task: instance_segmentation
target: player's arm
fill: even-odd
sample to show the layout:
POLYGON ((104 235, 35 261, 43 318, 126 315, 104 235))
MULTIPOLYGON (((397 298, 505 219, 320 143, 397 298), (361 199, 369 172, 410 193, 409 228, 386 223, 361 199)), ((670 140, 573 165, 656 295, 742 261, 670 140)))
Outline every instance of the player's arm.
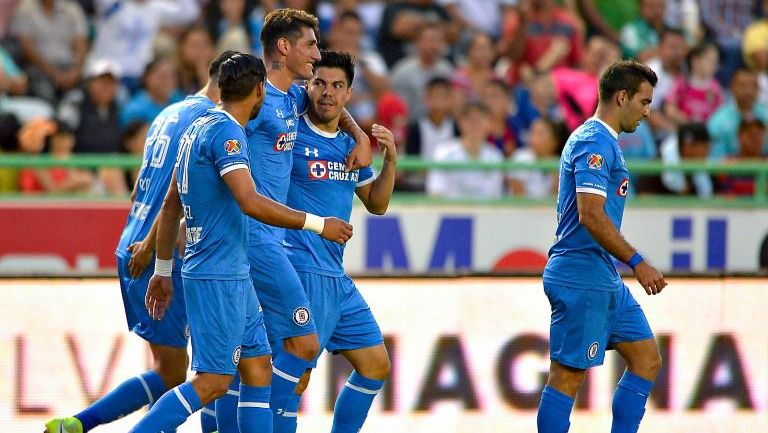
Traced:
POLYGON ((360 168, 369 166, 372 161, 372 152, 370 140, 367 135, 359 126, 346 109, 344 109, 339 120, 339 125, 340 129, 346 132, 356 141, 356 145, 347 157, 345 163, 347 172, 360 168))
MULTIPOLYGON (((173 250, 178 232, 179 223, 182 213, 182 207, 176 182, 172 180, 160 211, 153 225, 157 223, 157 230, 156 243, 157 251, 154 274, 150 280, 145 299, 145 304, 152 318, 160 321, 171 302, 173 290, 171 280, 171 275, 173 263, 173 250)), ((174 169, 171 179, 176 179, 176 169, 174 169)))
POLYGON ((384 160, 381 172, 377 178, 372 182, 357 188, 355 192, 370 213, 378 215, 382 215, 386 212, 393 190, 395 178, 395 170, 397 159, 397 155, 396 146, 393 134, 386 128, 380 125, 374 124, 373 126, 372 133, 381 147, 383 147, 384 156, 384 160))
POLYGON ((332 217, 324 218, 308 213, 297 211, 270 199, 258 193, 252 178, 246 166, 241 169, 236 169, 226 172, 222 178, 238 204, 242 212, 266 224, 279 227, 300 230, 309 230, 319 234, 324 238, 338 243, 343 244, 352 237, 352 226, 337 218, 332 217))
POLYGON ((579 219, 579 223, 584 226, 596 242, 608 252, 619 260, 631 266, 637 279, 648 294, 658 294, 667 284, 662 274, 643 260, 642 256, 625 240, 604 211, 606 197, 595 193, 579 192, 577 196, 577 203, 579 219))

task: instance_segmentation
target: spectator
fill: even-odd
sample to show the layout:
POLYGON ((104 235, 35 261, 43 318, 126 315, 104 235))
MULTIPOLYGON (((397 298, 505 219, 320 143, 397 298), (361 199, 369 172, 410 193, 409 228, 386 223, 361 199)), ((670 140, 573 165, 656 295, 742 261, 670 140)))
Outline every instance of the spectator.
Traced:
POLYGON ((496 146, 503 154, 505 158, 510 156, 520 145, 515 134, 513 113, 509 89, 505 82, 499 79, 495 79, 490 81, 483 90, 481 100, 489 109, 491 115, 490 130, 488 141, 496 146))
POLYGON ((407 51, 411 43, 415 41, 425 26, 436 25, 442 29, 443 33, 448 35, 449 40, 455 39, 456 30, 447 11, 433 0, 400 0, 389 3, 384 10, 380 27, 378 42, 379 52, 387 63, 388 67, 392 67, 407 55, 407 51))
POLYGON ((716 42, 720 50, 721 63, 717 75, 718 80, 723 87, 728 86, 735 71, 741 65, 741 46, 744 32, 753 19, 753 9, 755 4, 754 0, 700 0, 701 19, 708 36, 716 42))
POLYGON ((26 74, 18 67, 11 56, 4 48, 0 46, 0 95, 6 94, 15 95, 22 95, 26 93, 28 88, 28 82, 26 74))
MULTIPOLYGON (((660 150, 662 161, 665 165, 676 166, 682 161, 697 161, 702 162, 708 157, 710 150, 710 137, 705 125, 701 123, 687 123, 680 126, 677 133, 668 137, 662 144, 660 150)), ((713 186, 711 176, 705 171, 688 174, 681 171, 668 170, 661 173, 661 180, 665 192, 679 195, 696 194, 699 198, 708 199, 713 196, 713 186)))
POLYGON ((617 44, 620 43, 619 35, 619 31, 623 26, 639 17, 638 6, 638 1, 634 0, 576 0, 577 5, 585 21, 590 35, 599 35, 604 37, 617 44))
MULTIPOLYGON (((503 155, 497 148, 487 142, 490 124, 490 113, 487 107, 480 103, 469 103, 463 110, 463 115, 459 120, 460 138, 441 143, 435 151, 435 162, 503 162, 503 155)), ((456 199, 487 199, 500 198, 503 194, 504 173, 500 170, 479 171, 469 170, 443 170, 433 169, 428 172, 426 190, 429 196, 456 199)))
POLYGON ((142 79, 142 90, 131 100, 123 108, 120 118, 123 126, 134 120, 142 120, 150 124, 163 108, 173 103, 181 101, 184 97, 177 91, 177 79, 175 62, 168 58, 157 58, 148 65, 142 79))
POLYGON ((666 0, 666 6, 664 14, 664 23, 667 28, 671 28, 680 29, 685 36, 687 42, 692 45, 697 45, 702 38, 703 34, 703 29, 701 24, 698 0, 666 0))
POLYGON ((117 101, 117 94, 121 70, 118 65, 107 60, 92 62, 86 72, 84 85, 80 88, 71 91, 65 95, 58 109, 57 117, 73 134, 75 138, 74 153, 112 153, 120 151, 120 142, 119 109, 117 101))
POLYGON ((466 63, 457 69, 452 75, 451 80, 456 88, 464 94, 464 99, 470 101, 477 100, 486 86, 490 81, 498 78, 493 68, 495 57, 494 41, 489 34, 481 32, 475 32, 470 39, 465 53, 466 59, 466 63))
MULTIPOLYGON (((544 118, 538 118, 532 123, 529 139, 529 143, 527 147, 517 149, 510 159, 515 162, 528 163, 545 160, 552 160, 559 157, 568 135, 565 125, 561 123, 554 123, 544 118)), ((531 198, 542 199, 556 194, 558 187, 557 171, 525 170, 518 170, 510 173, 507 184, 510 195, 521 196, 531 198)))
POLYGON ((755 22, 748 27, 745 33, 743 41, 743 57, 746 65, 758 75, 759 91, 758 101, 762 104, 768 105, 768 1, 764 1, 763 4, 764 17, 760 20, 755 22))
MULTIPOLYGON (((742 161, 765 161, 768 152, 765 152, 764 147, 767 138, 765 123, 760 120, 754 118, 747 120, 742 120, 739 125, 738 134, 738 151, 734 157, 734 159, 742 161)), ((744 196, 750 196, 755 194, 755 179, 753 175, 723 175, 718 177, 718 187, 720 192, 727 195, 744 196)))
POLYGON ((531 79, 529 87, 518 86, 515 92, 515 103, 517 108, 515 113, 512 118, 512 125, 517 142, 517 147, 528 146, 528 136, 529 130, 533 121, 540 117, 545 117, 549 119, 557 121, 562 120, 562 111, 557 103, 556 94, 551 74, 540 74, 531 79))
POLYGON ((678 78, 682 76, 685 60, 688 53, 688 45, 682 32, 674 29, 666 29, 661 35, 658 51, 658 56, 648 61, 648 65, 657 75, 658 81, 655 87, 651 106, 651 113, 648 119, 655 136, 659 139, 664 139, 670 134, 675 132, 677 126, 673 119, 664 114, 663 104, 678 78))
MULTIPOLYGON (((707 122, 707 126, 711 139, 712 146, 710 155, 713 159, 718 160, 731 156, 737 155, 739 151, 738 142, 738 132, 740 123, 744 120, 750 120, 757 119, 764 123, 768 121, 768 106, 761 104, 757 101, 758 87, 757 76, 754 72, 747 69, 738 69, 734 75, 731 84, 732 101, 728 101, 717 110, 707 122)), ((766 149, 768 149, 768 140, 766 140, 766 149)))
POLYGON ((211 0, 206 7, 204 15, 205 24, 211 38, 216 44, 215 52, 219 53, 229 50, 251 53, 261 57, 262 51, 260 36, 263 23, 263 15, 258 13, 256 0, 211 0))
POLYGON ((713 44, 705 42, 692 49, 687 56, 687 62, 690 76, 682 75, 678 77, 673 88, 667 96, 664 108, 665 114, 677 124, 692 122, 706 122, 722 103, 724 99, 722 89, 714 77, 718 66, 718 54, 717 47, 713 44))
POLYGON ((199 9, 198 0, 97 0, 96 35, 88 61, 101 60, 109 60, 120 66, 122 73, 122 81, 132 95, 138 90, 142 75, 153 57, 153 43, 161 27, 187 25, 198 19, 199 9))
POLYGON ((364 29, 360 16, 354 11, 342 12, 333 25, 327 39, 329 48, 335 50, 349 53, 354 59, 356 72, 352 85, 354 92, 346 107, 364 130, 369 130, 375 120, 377 100, 386 92, 390 90, 390 84, 386 64, 381 56, 374 50, 365 48, 362 41, 364 29))
POLYGON ((517 4, 519 0, 443 0, 443 4, 458 27, 466 33, 466 31, 475 32, 481 32, 489 35, 494 39, 498 38, 500 32, 502 19, 506 14, 512 11, 517 4))
POLYGON ((521 77, 526 83, 531 76, 537 73, 547 73, 555 67, 577 67, 580 63, 583 51, 584 33, 580 23, 568 10, 557 5, 554 0, 529 0, 526 7, 521 7, 517 14, 509 14, 504 24, 502 45, 506 50, 505 55, 514 63, 520 63, 519 69, 511 68, 508 74, 511 83, 515 83, 521 77))
POLYGON ((0 40, 4 40, 7 35, 10 22, 18 4, 22 1, 20 0, 0 0, 0 40))
POLYGON ((664 27, 665 0, 640 0, 639 11, 639 17, 623 26, 620 33, 622 52, 624 58, 634 58, 643 63, 654 57, 655 57, 660 35, 664 27))
MULTIPOLYGON (((0 157, 4 154, 10 154, 19 152, 19 142, 18 135, 22 127, 21 123, 16 116, 10 113, 0 113, 0 157)), ((14 168, 4 167, 0 167, 0 193, 12 193, 18 191, 18 184, 19 170, 14 168)))
MULTIPOLYGON (((149 129, 150 124, 140 120, 131 122, 123 129, 121 138, 122 140, 122 150, 129 154, 137 156, 142 156, 144 151, 144 146, 149 129)), ((130 185, 135 185, 141 168, 137 167, 125 173, 124 182, 130 185)))
POLYGON ((191 26, 182 33, 179 39, 176 58, 177 62, 179 90, 186 95, 195 93, 204 86, 208 79, 208 71, 209 65, 214 56, 213 45, 209 35, 203 27, 199 26, 191 26))
POLYGON ((85 17, 79 5, 71 0, 23 0, 19 5, 11 24, 11 32, 19 41, 23 58, 27 65, 26 70, 29 76, 31 93, 54 104, 64 92, 77 86, 81 78, 87 46, 85 17))
POLYGON ((406 102, 410 111, 410 119, 414 120, 424 115, 425 111, 424 102, 424 92, 426 85, 430 79, 436 76, 449 77, 453 71, 451 64, 442 57, 445 47, 445 41, 442 28, 435 24, 428 24, 421 28, 416 42, 417 52, 413 55, 407 57, 397 63, 392 71, 391 77, 393 88, 398 95, 406 102))
POLYGON ((417 119, 409 124, 406 142, 406 154, 417 156, 428 161, 434 159, 436 146, 440 143, 447 142, 459 135, 456 123, 452 115, 451 104, 451 84, 445 77, 434 77, 427 83, 425 94, 425 102, 426 112, 417 119))

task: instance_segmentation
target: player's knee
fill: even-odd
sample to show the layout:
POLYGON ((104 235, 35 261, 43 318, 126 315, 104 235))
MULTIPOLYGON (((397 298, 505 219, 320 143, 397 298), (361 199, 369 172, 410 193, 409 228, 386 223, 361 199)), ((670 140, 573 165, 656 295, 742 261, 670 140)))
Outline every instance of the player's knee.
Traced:
POLYGON ((391 370, 391 364, 389 358, 386 356, 373 358, 369 364, 357 370, 358 372, 365 377, 376 380, 385 380, 389 377, 391 370))
POLYGON ((319 342, 315 333, 310 335, 291 338, 284 340, 284 346, 285 350, 297 357, 309 361, 314 359, 319 351, 319 342))
POLYGON ((154 369, 163 380, 166 385, 169 389, 181 384, 186 380, 186 373, 189 360, 186 351, 179 351, 175 353, 164 353, 163 356, 157 356, 154 361, 154 369))
POLYGON ((653 352, 643 359, 642 369, 646 374, 647 376, 655 378, 662 366, 662 358, 658 352, 653 352))
POLYGON ((202 402, 209 402, 225 395, 229 389, 234 376, 207 374, 203 375, 198 375, 195 379, 195 388, 199 395, 202 402))

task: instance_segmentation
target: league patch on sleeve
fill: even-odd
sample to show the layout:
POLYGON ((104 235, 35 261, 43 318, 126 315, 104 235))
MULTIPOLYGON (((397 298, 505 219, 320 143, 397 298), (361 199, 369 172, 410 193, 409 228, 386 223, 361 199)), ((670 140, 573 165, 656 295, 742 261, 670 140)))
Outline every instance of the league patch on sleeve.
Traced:
POLYGON ((587 160, 588 165, 590 169, 594 169, 597 170, 601 169, 604 163, 604 159, 602 155, 593 153, 594 154, 590 154, 587 160))
POLYGON ((232 140, 228 140, 224 143, 225 151, 226 151, 228 155, 232 155, 239 154, 241 151, 241 144, 238 140, 234 139, 230 139, 232 140))

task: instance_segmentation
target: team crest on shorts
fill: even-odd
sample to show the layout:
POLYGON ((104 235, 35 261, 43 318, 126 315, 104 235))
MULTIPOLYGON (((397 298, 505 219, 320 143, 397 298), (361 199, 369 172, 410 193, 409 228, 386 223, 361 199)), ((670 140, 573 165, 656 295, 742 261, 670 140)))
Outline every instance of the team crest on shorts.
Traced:
POLYGON ((239 363, 241 355, 241 346, 237 346, 234 351, 232 355, 232 358, 233 364, 237 366, 239 363))
POLYGON ((310 312, 308 308, 304 307, 299 307, 294 310, 293 315, 293 320, 297 325, 301 326, 305 326, 310 320, 310 312))
POLYGON ((588 165, 590 169, 596 169, 598 170, 602 168, 604 160, 603 156, 599 154, 590 154, 587 160, 588 165))
POLYGON ((590 360, 594 359, 596 357, 598 350, 599 346, 598 342, 594 342, 589 346, 587 355, 590 360))

